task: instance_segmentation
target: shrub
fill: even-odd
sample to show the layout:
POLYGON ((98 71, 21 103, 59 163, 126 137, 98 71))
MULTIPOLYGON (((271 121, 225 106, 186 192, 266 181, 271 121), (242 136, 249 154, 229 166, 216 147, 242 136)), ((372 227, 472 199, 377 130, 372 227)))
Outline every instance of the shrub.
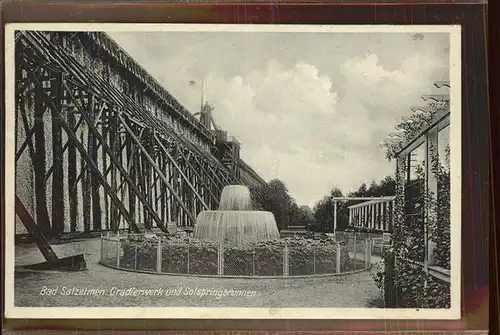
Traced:
POLYGON ((153 239, 140 239, 136 237, 123 241, 121 243, 123 254, 120 260, 120 267, 146 271, 156 271, 157 249, 157 241, 153 239))
POLYGON ((255 275, 260 276, 279 276, 283 275, 283 252, 285 244, 278 240, 276 241, 261 242, 253 244, 253 255, 255 262, 255 275))
POLYGON ((432 276, 425 273, 422 267, 414 264, 406 260, 397 259, 397 267, 388 266, 391 262, 391 258, 394 257, 392 251, 383 252, 384 263, 377 265, 372 276, 377 286, 380 290, 385 292, 386 298, 386 307, 397 308, 450 308, 450 285, 437 279, 432 276))
MULTIPOLYGON (((328 238, 318 240, 297 237, 259 242, 250 242, 242 246, 224 245, 224 275, 243 276, 283 276, 284 247, 288 246, 289 262, 289 276, 300 275, 327 274, 336 273, 336 260, 337 246, 336 242, 328 238)), ((160 237, 162 254, 162 272, 167 273, 213 275, 218 275, 219 243, 196 240, 186 237, 160 237)), ((125 268, 156 272, 158 237, 131 236, 128 241, 122 241, 121 245, 123 250, 120 266, 125 268)), ((347 248, 341 247, 341 273, 352 270, 352 263, 347 248)))

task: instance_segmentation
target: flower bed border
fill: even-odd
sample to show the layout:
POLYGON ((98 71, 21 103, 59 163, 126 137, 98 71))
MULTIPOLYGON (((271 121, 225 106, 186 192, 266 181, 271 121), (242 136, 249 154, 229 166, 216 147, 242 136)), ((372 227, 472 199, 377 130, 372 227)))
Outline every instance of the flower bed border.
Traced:
POLYGON ((369 271, 373 268, 373 264, 370 264, 368 268, 366 268, 338 273, 328 274, 300 275, 284 276, 241 276, 221 275, 223 276, 215 275, 185 274, 177 273, 172 273, 152 271, 130 269, 118 267, 103 263, 102 261, 98 261, 101 265, 111 269, 128 272, 137 273, 151 274, 161 276, 193 277, 210 278, 216 278, 239 279, 271 279, 284 280, 298 278, 303 278, 301 279, 310 278, 339 277, 343 276, 352 275, 364 272, 369 271))
POLYGON ((248 245, 238 247, 228 246, 221 243, 209 243, 205 246, 203 241, 193 241, 185 240, 185 244, 180 244, 174 240, 170 242, 163 241, 162 239, 128 240, 119 235, 114 238, 101 236, 101 255, 100 264, 109 268, 131 272, 164 275, 193 277, 277 279, 326 277, 347 275, 367 271, 372 268, 371 260, 372 242, 367 240, 359 244, 347 245, 337 242, 318 243, 310 240, 278 241, 278 245, 272 243, 264 249, 282 259, 275 265, 279 268, 267 268, 268 263, 256 260, 255 255, 248 260, 247 256, 263 248, 263 244, 248 245), (233 273, 232 269, 238 269, 239 263, 234 263, 235 268, 231 268, 230 261, 226 265, 226 250, 241 251, 242 255, 237 258, 242 262, 249 261, 253 270, 233 273), (195 255, 205 248, 209 251, 217 250, 217 260, 209 259, 204 264, 203 257, 193 257, 191 264, 189 250, 193 250, 195 255), (170 267, 165 269, 164 264, 166 260, 182 264, 180 271, 172 272, 170 267), (303 267, 303 264, 309 264, 313 268, 312 273, 306 271, 290 274, 294 266, 303 267), (187 254, 165 254, 165 251, 172 247, 182 248, 186 247, 187 254), (326 261, 328 265, 333 263, 333 270, 323 274, 322 264, 326 261), (205 275, 201 269, 210 268, 217 264, 217 274, 210 270, 205 275), (302 250, 298 255, 292 254, 292 250, 302 250), (198 272, 190 273, 190 266, 198 272), (135 254, 130 255, 130 250, 135 248, 135 254), (359 246, 364 247, 364 252, 359 250, 359 246), (186 262, 186 271, 181 270, 186 262), (131 259, 135 266, 130 266, 131 259), (151 257, 147 255, 152 250, 151 257), (317 270, 318 264, 322 270, 317 270), (263 270, 255 271, 258 267, 263 270), (324 256, 320 259, 318 255, 324 256), (361 254, 361 258, 356 257, 361 254))

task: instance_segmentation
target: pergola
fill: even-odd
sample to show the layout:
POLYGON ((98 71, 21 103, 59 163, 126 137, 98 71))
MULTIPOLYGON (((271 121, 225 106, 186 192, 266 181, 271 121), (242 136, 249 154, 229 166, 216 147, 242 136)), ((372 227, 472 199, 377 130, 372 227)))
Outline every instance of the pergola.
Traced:
MULTIPOLYGON (((348 207, 349 211, 349 224, 354 223, 359 227, 376 228, 377 220, 378 217, 383 218, 385 212, 392 216, 393 206, 391 205, 394 200, 394 196, 384 196, 382 197, 333 197, 331 198, 334 203, 334 233, 336 233, 337 227, 337 210, 338 202, 347 201, 364 201, 364 202, 354 205, 348 207)), ((379 228, 381 230, 386 230, 388 227, 381 218, 379 228)))

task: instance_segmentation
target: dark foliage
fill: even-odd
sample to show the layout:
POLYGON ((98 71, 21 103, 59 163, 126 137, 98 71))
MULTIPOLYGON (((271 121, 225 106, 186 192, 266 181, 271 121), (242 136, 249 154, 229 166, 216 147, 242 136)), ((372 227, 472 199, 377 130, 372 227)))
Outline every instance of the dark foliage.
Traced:
POLYGON ((310 214, 302 208, 299 208, 295 200, 290 196, 289 191, 285 184, 281 180, 276 179, 271 181, 262 187, 253 189, 254 196, 252 200, 255 209, 268 211, 273 213, 279 230, 282 230, 291 225, 307 225, 311 223, 310 214))
MULTIPOLYGON (((223 246, 224 260, 224 276, 283 276, 284 249, 286 244, 289 256, 289 275, 336 274, 336 262, 337 246, 330 239, 316 240, 297 238, 287 238, 287 239, 253 243, 242 246, 223 246)), ((162 273, 213 275, 218 275, 218 252, 219 244, 210 242, 199 241, 187 238, 169 238, 161 239, 162 261, 162 273)), ((139 236, 122 242, 123 253, 120 263, 120 267, 143 271, 156 272, 158 242, 157 238, 146 238, 139 236)), ((351 271, 353 264, 346 248, 341 248, 341 272, 351 271)))

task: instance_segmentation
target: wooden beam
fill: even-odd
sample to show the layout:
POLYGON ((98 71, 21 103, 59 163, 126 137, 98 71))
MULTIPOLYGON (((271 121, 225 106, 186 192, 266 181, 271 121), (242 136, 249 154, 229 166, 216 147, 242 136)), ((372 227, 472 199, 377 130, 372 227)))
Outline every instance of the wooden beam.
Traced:
MULTIPOLYGON (((89 131, 93 133, 98 141, 100 141, 101 145, 108 155, 111 161, 116 167, 124 178, 125 178, 136 195, 144 205, 148 209, 160 228, 165 232, 167 232, 166 228, 139 190, 138 190, 130 177, 123 167, 117 160, 112 149, 108 146, 103 138, 96 128, 94 127, 92 122, 89 118, 74 99, 71 92, 68 87, 66 82, 62 82, 76 106, 81 112, 82 116, 88 125, 89 131)), ((118 113, 119 120, 124 124, 122 124, 133 138, 138 141, 137 139, 131 130, 127 125, 123 123, 123 120, 118 113)), ((139 228, 134 224, 135 228, 139 228)), ((122 205, 120 201, 120 203, 123 208, 123 203, 122 205)))
POLYGON ((144 157, 145 157, 157 172, 160 176, 162 180, 170 190, 173 193, 174 197, 182 208, 188 213, 188 215, 193 222, 196 222, 196 218, 191 213, 177 193, 175 193, 173 188, 168 181, 164 174, 160 171, 147 151, 144 147, 140 142, 133 132, 120 115, 118 115, 121 121, 123 126, 127 131, 133 140, 142 152, 144 157))
POLYGON ((373 200, 394 200, 395 197, 393 196, 384 196, 382 197, 331 197, 330 199, 334 201, 354 201, 373 200))
POLYGON ((44 235, 22 202, 20 198, 16 194, 15 205, 15 209, 16 213, 28 232, 32 237, 36 244, 38 248, 46 260, 46 261, 51 263, 55 263, 59 260, 57 256, 49 244, 44 235))
MULTIPOLYGON (((129 217, 127 212, 123 205, 113 192, 110 192, 111 188, 101 173, 96 165, 91 159, 84 147, 72 129, 61 118, 61 125, 73 142, 83 158, 86 160, 89 165, 96 173, 103 187, 107 190, 109 195, 114 203, 118 206, 122 213, 122 214, 129 224, 130 225, 137 228, 134 221, 129 217)), ((52 100, 46 95, 41 96, 45 99, 50 108, 56 108, 52 100)), ((34 77, 32 73, 28 73, 32 78, 35 84, 38 88, 43 89, 41 84, 36 77, 34 77)))
POLYGON ((384 199, 375 199, 371 200, 361 203, 350 206, 347 208, 353 208, 351 209, 362 207, 369 206, 369 205, 381 203, 393 201, 395 199, 393 198, 386 198, 384 199))
MULTIPOLYGON (((64 68, 71 72, 74 72, 74 77, 75 81, 80 81, 82 87, 89 86, 95 88, 96 94, 104 95, 108 97, 106 100, 117 102, 124 110, 131 111, 132 114, 162 130, 162 135, 176 140, 184 147, 190 148, 201 157, 206 157, 214 166, 221 167, 222 165, 218 162, 208 153, 195 146, 178 134, 172 131, 171 127, 162 122, 147 113, 143 113, 141 108, 130 97, 124 96, 99 77, 94 74, 89 72, 83 67, 72 59, 59 47, 54 45, 38 32, 30 32, 27 36, 30 43, 34 44, 37 49, 43 52, 44 57, 49 58, 54 64, 58 63, 64 68)), ((226 173, 227 169, 218 171, 223 178, 227 178, 226 173)))
POLYGON ((51 227, 47 206, 47 200, 45 183, 46 167, 45 123, 43 119, 46 109, 46 107, 43 101, 45 97, 49 99, 41 84, 35 89, 35 109, 34 113, 35 143, 35 158, 33 165, 35 173, 36 219, 42 230, 46 233, 50 233, 51 227))
MULTIPOLYGON (((16 153, 16 157, 15 158, 16 162, 17 162, 24 152, 26 146, 29 146, 30 154, 33 160, 34 154, 34 152, 32 139, 35 132, 35 127, 29 128, 29 126, 27 127, 25 122, 24 122, 23 122, 26 135, 25 141, 22 144, 19 149, 16 153)), ((22 116, 23 120, 24 121, 24 116, 23 118, 22 116)), ((21 104, 23 103, 22 101, 21 104)))
MULTIPOLYGON (((159 139, 155 136, 154 136, 158 144, 167 157, 167 158, 171 160, 174 166, 178 170, 180 174, 184 179, 190 188, 207 211, 211 208, 203 201, 203 199, 196 190, 195 188, 186 175, 182 170, 177 163, 173 158, 168 151, 163 145, 159 139)), ((188 165, 192 172, 194 169, 183 155, 181 151, 180 154, 183 159, 184 157, 184 162, 188 165)))
POLYGON ((52 231, 55 236, 58 236, 64 232, 65 215, 64 182, 63 160, 62 139, 62 129, 60 123, 60 117, 62 102, 62 87, 61 85, 63 74, 57 74, 52 86, 52 94, 56 103, 56 109, 51 109, 52 115, 52 154, 53 162, 52 169, 53 173, 52 178, 52 231))
MULTIPOLYGON (((101 221, 102 219, 99 186, 98 179, 94 172, 89 173, 91 191, 90 191, 92 203, 92 231, 99 231, 102 229, 102 225, 101 221)), ((89 132, 88 142, 89 144, 89 152, 91 157, 94 162, 98 162, 98 152, 99 146, 94 135, 89 132)), ((100 112, 95 113, 95 103, 96 103, 94 95, 89 95, 88 109, 90 116, 94 123, 95 127, 97 122, 96 122, 100 112)))
MULTIPOLYGON (((76 191, 77 177, 77 170, 76 149, 73 143, 68 139, 67 143, 68 149, 68 187, 70 188, 69 197, 70 226, 70 232, 76 232, 76 228, 78 212, 78 195, 76 191), (71 191, 74 186, 75 190, 71 191)), ((74 113, 68 112, 67 119, 68 125, 71 129, 75 129, 75 121, 74 113)))

